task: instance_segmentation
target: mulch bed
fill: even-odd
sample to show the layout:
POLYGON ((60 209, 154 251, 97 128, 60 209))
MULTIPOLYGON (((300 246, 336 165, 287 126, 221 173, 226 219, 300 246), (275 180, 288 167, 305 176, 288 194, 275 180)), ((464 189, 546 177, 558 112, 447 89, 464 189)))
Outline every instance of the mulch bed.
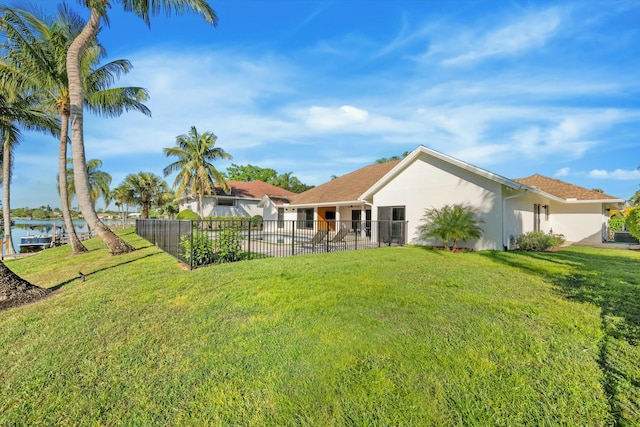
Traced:
POLYGON ((20 306, 37 301, 44 298, 50 294, 50 290, 38 287, 21 278, 14 273, 0 261, 0 311, 10 308, 20 306))

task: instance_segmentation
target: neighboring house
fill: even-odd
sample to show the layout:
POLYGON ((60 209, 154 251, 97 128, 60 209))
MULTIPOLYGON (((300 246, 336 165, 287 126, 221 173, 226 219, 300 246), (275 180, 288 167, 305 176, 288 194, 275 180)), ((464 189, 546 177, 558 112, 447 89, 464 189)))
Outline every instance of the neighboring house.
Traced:
POLYGON ((333 229, 338 221, 348 224, 354 232, 362 233, 384 242, 415 243, 437 243, 421 241, 417 232, 426 208, 439 208, 447 204, 462 204, 473 208, 482 222, 483 235, 480 239, 462 243, 477 250, 488 249, 504 250, 512 247, 513 238, 523 233, 536 230, 563 234, 568 242, 602 242, 605 237, 609 209, 619 209, 624 206, 625 200, 539 175, 511 180, 420 145, 404 159, 365 167, 302 193, 272 198, 267 191, 257 207, 265 210, 265 219, 276 217, 280 220, 296 220, 297 228, 313 228, 316 221, 327 222, 333 229), (369 230, 370 221, 392 220, 386 230, 369 230))
MULTIPOLYGON (((240 216, 251 217, 257 215, 261 215, 265 219, 276 219, 277 210, 273 209, 269 210, 269 206, 273 206, 273 202, 265 202, 266 207, 258 206, 261 200, 266 197, 270 200, 277 200, 286 199, 296 194, 292 192, 261 181, 242 182, 238 181, 226 181, 231 188, 231 192, 228 196, 217 184, 215 187, 215 196, 209 194, 203 198, 203 213, 204 217, 211 216, 240 216)), ((199 214, 198 197, 188 196, 179 199, 179 211, 189 209, 199 214)))

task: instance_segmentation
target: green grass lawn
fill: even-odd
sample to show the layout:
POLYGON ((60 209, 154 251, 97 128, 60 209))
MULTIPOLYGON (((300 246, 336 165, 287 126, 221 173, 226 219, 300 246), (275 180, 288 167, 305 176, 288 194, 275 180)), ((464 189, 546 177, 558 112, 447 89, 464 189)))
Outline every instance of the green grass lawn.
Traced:
POLYGON ((49 299, 0 313, 0 425, 273 425, 277 426, 480 425, 640 425, 640 349, 640 252, 569 247, 556 253, 483 252, 459 254, 408 247, 267 259, 220 265, 187 272, 172 258, 128 230, 124 237, 139 250, 113 258, 96 238, 87 243, 91 253, 73 257, 67 247, 54 248, 24 259, 6 261, 7 266, 32 283, 57 290, 49 299), (79 270, 87 276, 79 281, 79 270))

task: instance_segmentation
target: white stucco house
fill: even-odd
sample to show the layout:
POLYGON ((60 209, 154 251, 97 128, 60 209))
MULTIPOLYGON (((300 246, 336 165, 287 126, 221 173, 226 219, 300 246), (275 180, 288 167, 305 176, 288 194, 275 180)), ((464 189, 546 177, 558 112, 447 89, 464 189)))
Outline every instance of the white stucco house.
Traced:
MULTIPOLYGON (((289 191, 261 181, 242 182, 238 181, 227 181, 231 189, 231 193, 227 195, 219 186, 215 186, 215 195, 205 196, 203 200, 203 216, 238 216, 251 217, 256 215, 260 215, 267 219, 276 219, 273 209, 269 210, 268 206, 271 206, 281 200, 286 200, 296 194, 289 191), (271 202, 266 204, 266 208, 257 205, 266 197, 271 202)), ((199 212, 198 197, 187 196, 178 199, 180 211, 189 209, 195 212, 199 212)))
MULTIPOLYGON (((483 236, 478 240, 463 242, 463 246, 481 250, 502 250, 509 249, 515 236, 534 230, 563 234, 568 242, 585 242, 600 243, 605 238, 609 209, 619 209, 624 206, 625 200, 539 175, 518 179, 509 179, 420 145, 404 159, 365 167, 299 194, 264 194, 259 203, 241 208, 248 212, 260 208, 265 219, 294 220, 313 228, 314 221, 325 221, 332 224, 343 222, 354 224, 354 229, 367 221, 392 220, 403 226, 390 229, 374 237, 378 239, 402 239, 401 243, 434 244, 420 240, 417 231, 426 208, 438 208, 448 204, 462 204, 473 208, 482 222, 483 236)), ((236 212, 232 209, 215 211, 216 216, 223 212, 236 212)))

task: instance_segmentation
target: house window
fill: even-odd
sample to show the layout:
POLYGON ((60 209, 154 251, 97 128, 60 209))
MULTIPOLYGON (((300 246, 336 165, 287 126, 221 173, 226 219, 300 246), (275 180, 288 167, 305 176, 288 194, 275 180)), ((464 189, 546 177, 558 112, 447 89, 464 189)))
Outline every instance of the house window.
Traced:
POLYGON ((278 208, 277 213, 277 227, 280 228, 284 228, 284 208, 278 208))
POLYGON ((297 229, 313 229, 314 215, 314 209, 298 209, 297 214, 297 229))
POLYGON ((381 207, 378 209, 379 229, 379 236, 382 242, 390 244, 393 243, 404 244, 406 240, 405 206, 392 206, 390 207, 381 207))
POLYGON ((352 228, 355 232, 360 233, 363 226, 368 237, 370 236, 371 222, 371 210, 367 209, 365 212, 366 221, 363 222, 362 219, 361 210, 352 210, 352 228))
POLYGON ((218 199, 216 203, 219 206, 235 206, 235 200, 233 199, 218 199))
POLYGON ((540 225, 541 205, 539 204, 534 204, 533 209, 533 217, 534 221, 533 226, 533 231, 540 231, 540 225))

